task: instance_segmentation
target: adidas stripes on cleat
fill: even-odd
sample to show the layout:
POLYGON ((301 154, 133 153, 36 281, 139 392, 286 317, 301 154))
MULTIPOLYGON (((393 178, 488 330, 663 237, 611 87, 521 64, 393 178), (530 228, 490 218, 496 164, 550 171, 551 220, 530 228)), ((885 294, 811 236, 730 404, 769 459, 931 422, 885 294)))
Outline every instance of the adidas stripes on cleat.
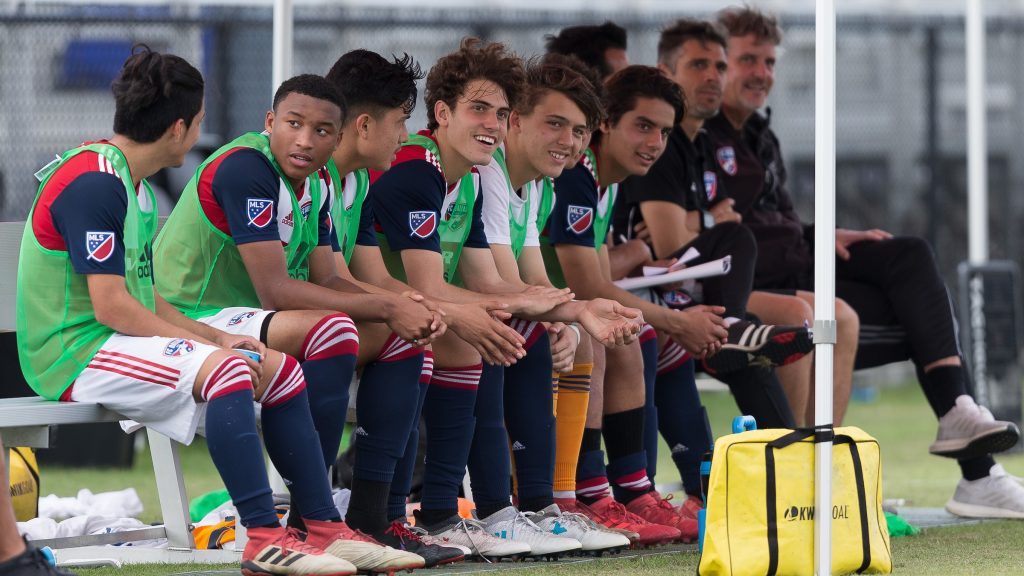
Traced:
POLYGON ((345 560, 326 553, 322 549, 306 543, 297 538, 294 531, 281 528, 254 527, 247 530, 248 541, 242 555, 241 571, 244 576, 287 575, 348 576, 356 573, 357 569, 353 564, 345 560))
POLYGON ((727 341, 718 352, 703 361, 704 368, 710 375, 720 375, 754 366, 769 368, 785 365, 797 361, 813 349, 811 329, 803 326, 795 326, 757 325, 748 321, 735 321, 728 329, 727 341))
POLYGON ((683 514, 680 509, 675 507, 666 499, 661 498, 657 491, 652 491, 631 501, 625 508, 631 512, 653 523, 677 528, 680 532, 679 542, 694 542, 698 536, 698 524, 697 519, 683 514))

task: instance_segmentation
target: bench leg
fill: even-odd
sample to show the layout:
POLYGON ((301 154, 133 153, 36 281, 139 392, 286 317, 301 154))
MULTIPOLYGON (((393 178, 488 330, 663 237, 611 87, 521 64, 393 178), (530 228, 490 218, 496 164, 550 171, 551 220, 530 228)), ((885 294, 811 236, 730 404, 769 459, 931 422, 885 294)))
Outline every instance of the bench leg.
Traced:
POLYGON ((171 549, 194 549, 195 543, 190 528, 190 520, 187 499, 178 450, 178 445, 167 437, 147 428, 148 437, 163 519, 171 549))

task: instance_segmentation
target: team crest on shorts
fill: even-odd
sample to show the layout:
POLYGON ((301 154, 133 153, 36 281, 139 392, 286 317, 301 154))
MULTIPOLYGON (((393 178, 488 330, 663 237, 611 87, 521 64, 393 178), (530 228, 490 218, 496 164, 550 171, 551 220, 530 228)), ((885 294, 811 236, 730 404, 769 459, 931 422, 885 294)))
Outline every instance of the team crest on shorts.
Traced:
POLYGON ((265 228, 271 221, 273 217, 273 209, 274 201, 269 199, 251 198, 247 198, 247 209, 248 225, 254 226, 258 228, 265 228))
POLYGON ((163 355, 171 357, 179 357, 192 352, 195 350, 195 344, 189 340, 179 338, 168 343, 163 352, 163 355))
POLYGON ((250 311, 246 312, 239 313, 230 318, 226 326, 233 326, 238 325, 250 319, 256 315, 257 311, 250 311))
POLYGON ((717 177, 714 171, 708 170, 703 173, 704 186, 706 197, 709 202, 714 201, 717 196, 717 177))
POLYGON ((567 213, 568 226, 567 229, 578 235, 585 233, 592 226, 593 220, 593 208, 574 205, 569 205, 567 213))
POLYGON ((716 156, 719 164, 726 173, 732 176, 736 175, 738 169, 734 147, 726 146, 716 150, 716 156))
POLYGON ((104 262, 113 254, 115 237, 114 232, 104 231, 86 231, 86 237, 87 251, 88 253, 87 260, 93 260, 97 262, 104 262))
POLYGON ((408 216, 411 233, 410 235, 425 239, 431 236, 436 229, 437 223, 437 216, 436 212, 430 211, 411 211, 408 216))

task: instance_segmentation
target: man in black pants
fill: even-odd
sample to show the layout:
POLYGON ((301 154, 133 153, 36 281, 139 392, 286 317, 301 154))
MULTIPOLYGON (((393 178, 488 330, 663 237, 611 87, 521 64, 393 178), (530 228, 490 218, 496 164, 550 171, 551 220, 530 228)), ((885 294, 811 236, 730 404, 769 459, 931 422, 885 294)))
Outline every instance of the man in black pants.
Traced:
MULTIPOLYGON (((964 475, 946 508, 960 516, 1024 518, 1024 488, 994 461, 990 454, 1011 448, 1019 439, 1019 431, 1013 423, 995 421, 988 409, 978 406, 968 392, 966 375, 962 365, 948 293, 938 273, 930 247, 917 237, 895 237, 881 230, 856 231, 839 229, 836 233, 836 295, 847 301, 859 314, 863 333, 897 330, 906 335, 901 342, 862 340, 855 367, 870 367, 908 358, 914 362, 924 392, 939 421, 938 435, 929 452, 957 459, 964 475)), ((813 228, 800 222, 788 193, 779 142, 769 126, 768 117, 760 114, 772 86, 777 45, 782 41, 776 18, 748 8, 720 11, 718 21, 728 32, 728 73, 721 114, 705 123, 715 150, 719 178, 723 180, 739 214, 758 240, 759 258, 754 287, 789 290, 813 288, 813 228)))

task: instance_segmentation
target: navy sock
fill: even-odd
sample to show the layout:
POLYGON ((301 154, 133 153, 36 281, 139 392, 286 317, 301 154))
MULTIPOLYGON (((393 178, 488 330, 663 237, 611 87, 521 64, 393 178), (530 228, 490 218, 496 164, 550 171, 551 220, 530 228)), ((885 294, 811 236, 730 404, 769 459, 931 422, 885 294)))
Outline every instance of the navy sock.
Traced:
POLYGON ((585 451, 581 450, 577 467, 576 486, 576 494, 578 499, 588 505, 609 495, 608 489, 609 485, 605 464, 604 454, 601 449, 585 451))
POLYGON ((378 359, 364 367, 357 395, 357 418, 355 458, 353 472, 352 500, 346 518, 351 527, 368 531, 381 530, 387 523, 388 496, 398 460, 404 455, 411 430, 415 423, 419 391, 419 378, 423 362, 423 354, 407 345, 393 335, 378 359))
POLYGON ((641 451, 615 458, 609 457, 609 462, 607 468, 607 475, 610 480, 615 499, 624 504, 628 504, 636 498, 650 492, 652 485, 646 473, 646 458, 644 452, 641 451))
POLYGON ((419 377, 423 361, 423 354, 417 352, 392 360, 377 360, 364 367, 357 395, 357 427, 355 433, 358 440, 352 477, 370 481, 391 482, 396 464, 404 453, 417 410, 419 387, 419 377))
POLYGON ((421 380, 419 384, 416 409, 413 418, 413 422, 402 458, 397 462, 395 472, 390 489, 387 516, 389 521, 397 520, 401 521, 406 518, 406 504, 412 485, 412 481, 417 460, 420 434, 420 417, 429 383, 421 380))
POLYGON ((436 368, 424 402, 423 414, 427 430, 427 450, 421 506, 422 515, 426 524, 434 524, 455 515, 458 509, 458 494, 465 472, 475 426, 474 411, 482 364, 455 368, 436 368))
POLYGON ((253 394, 251 390, 240 390, 210 400, 207 404, 206 429, 208 449, 212 459, 237 510, 242 524, 247 527, 265 526, 278 523, 273 504, 272 492, 268 481, 253 405, 253 394))
POLYGON ((670 449, 672 457, 679 471, 686 493, 699 495, 701 490, 699 468, 702 455, 711 448, 712 438, 705 410, 701 403, 694 379, 694 363, 692 359, 681 363, 677 367, 658 373, 655 394, 655 401, 659 413, 658 428, 670 449))
POLYGON ((347 415, 350 385, 356 365, 358 350, 358 335, 352 320, 344 314, 331 314, 323 319, 309 331, 303 346, 303 361, 301 366, 305 379, 314 426, 317 432, 325 468, 329 469, 336 461, 347 415))
POLYGON ((322 458, 321 446, 312 422, 308 396, 305 390, 301 390, 288 399, 274 406, 262 405, 262 428, 267 451, 274 465, 289 485, 294 507, 304 518, 327 521, 340 519, 332 499, 329 479, 322 458))
POLYGON ((554 466, 555 462, 555 423, 551 383, 552 363, 549 338, 543 326, 534 324, 527 341, 527 355, 515 364, 505 369, 506 384, 504 393, 505 409, 505 419, 516 478, 518 501, 522 510, 537 511, 553 503, 554 466))
POLYGON ((658 439, 658 420, 659 414, 655 401, 655 387, 659 353, 658 346, 658 339, 654 337, 642 342, 640 346, 643 360, 643 374, 645 394, 644 414, 643 447, 647 454, 647 466, 646 471, 649 478, 653 481, 657 467, 658 439))
POLYGON ((484 364, 474 410, 476 422, 468 463, 474 502, 479 518, 484 518, 510 505, 510 462, 508 433, 505 428, 503 405, 504 366, 484 364))

